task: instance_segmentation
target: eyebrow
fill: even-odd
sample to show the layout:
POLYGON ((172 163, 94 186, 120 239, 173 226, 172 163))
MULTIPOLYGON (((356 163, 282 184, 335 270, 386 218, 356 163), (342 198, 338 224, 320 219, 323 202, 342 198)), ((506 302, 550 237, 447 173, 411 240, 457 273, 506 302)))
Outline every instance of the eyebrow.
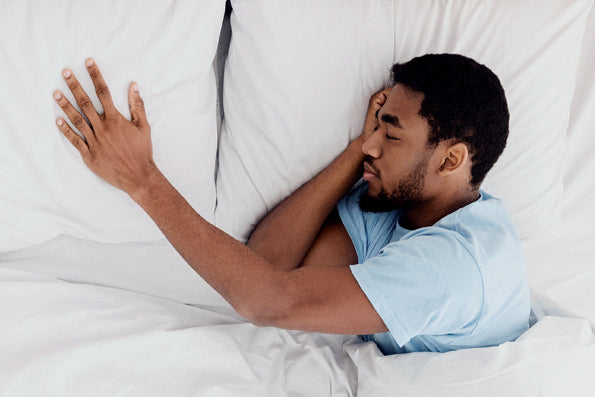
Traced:
POLYGON ((383 114, 382 113, 381 120, 394 126, 399 128, 403 128, 400 122, 398 117, 396 115, 386 114, 387 113, 383 114))

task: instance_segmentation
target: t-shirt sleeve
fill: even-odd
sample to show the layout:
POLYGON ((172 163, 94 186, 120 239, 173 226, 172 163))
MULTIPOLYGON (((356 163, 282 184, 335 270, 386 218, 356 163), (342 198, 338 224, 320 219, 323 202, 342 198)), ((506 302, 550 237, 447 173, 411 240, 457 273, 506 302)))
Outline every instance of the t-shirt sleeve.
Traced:
POLYGON ((454 232, 435 232, 427 230, 389 244, 381 250, 380 254, 367 260, 363 263, 351 266, 351 271, 362 289, 398 344, 402 346, 418 335, 465 335, 471 333, 477 323, 483 303, 483 284, 481 275, 474 258, 454 232))
POLYGON ((353 243, 358 256, 358 262, 362 263, 370 256, 376 253, 389 242, 393 231, 395 227, 396 218, 396 214, 364 212, 359 207, 359 198, 363 191, 368 187, 366 183, 355 187, 336 205, 342 222, 348 233, 353 243))

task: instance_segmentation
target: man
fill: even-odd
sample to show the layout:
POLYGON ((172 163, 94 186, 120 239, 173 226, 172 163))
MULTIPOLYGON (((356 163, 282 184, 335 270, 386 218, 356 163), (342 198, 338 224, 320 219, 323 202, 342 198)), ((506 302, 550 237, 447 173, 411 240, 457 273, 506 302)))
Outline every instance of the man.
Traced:
POLYGON ((148 213, 188 264, 221 294, 244 317, 255 324, 331 333, 360 334, 376 342, 385 354, 416 351, 446 351, 461 348, 496 345, 516 338, 528 328, 529 293, 520 243, 502 203, 478 189, 485 176, 504 149, 508 133, 508 110, 501 83, 489 69, 464 56, 446 54, 423 56, 393 67, 393 86, 371 97, 363 134, 355 140, 328 167, 276 207, 259 223, 245 246, 202 219, 163 176, 152 159, 150 130, 136 83, 131 84, 129 98, 132 121, 127 120, 115 109, 108 89, 95 63, 90 58, 86 64, 105 112, 100 116, 70 70, 62 72, 90 126, 58 90, 53 96, 86 140, 79 138, 61 117, 56 121, 59 128, 80 153, 85 164, 107 182, 125 191, 148 213), (361 176, 362 166, 364 183, 346 194, 361 176))

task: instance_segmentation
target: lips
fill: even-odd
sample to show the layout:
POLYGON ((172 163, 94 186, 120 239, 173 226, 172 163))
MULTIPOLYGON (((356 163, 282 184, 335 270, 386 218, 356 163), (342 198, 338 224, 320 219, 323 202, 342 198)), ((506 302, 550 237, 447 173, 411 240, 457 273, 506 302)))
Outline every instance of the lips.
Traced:
POLYGON ((371 173, 375 175, 379 174, 378 173, 375 169, 370 163, 366 162, 363 163, 364 169, 365 171, 371 173))
POLYGON ((363 179, 367 181, 371 180, 372 179, 377 178, 378 172, 370 163, 366 162, 365 161, 363 165, 364 167, 364 172, 363 179))

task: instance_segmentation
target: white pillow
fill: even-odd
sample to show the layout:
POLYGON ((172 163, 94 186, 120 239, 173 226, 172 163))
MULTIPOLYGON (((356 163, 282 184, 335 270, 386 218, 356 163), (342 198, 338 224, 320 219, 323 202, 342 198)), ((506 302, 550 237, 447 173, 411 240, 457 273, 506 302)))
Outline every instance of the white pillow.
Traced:
POLYGON ((583 35, 592 1, 547 0, 536 2, 532 0, 510 1, 495 0, 487 1, 456 1, 438 2, 431 0, 400 0, 395 8, 395 61, 406 61, 413 57, 431 52, 451 52, 465 54, 490 67, 499 77, 505 89, 510 113, 510 133, 505 151, 484 182, 483 189, 502 199, 506 205, 521 237, 541 237, 561 234, 561 197, 563 189, 563 170, 568 123, 583 35))
POLYGON ((317 1, 252 0, 248 1, 232 1, 232 37, 225 70, 223 105, 225 112, 219 149, 219 169, 217 177, 217 196, 216 224, 238 239, 245 240, 256 222, 281 200, 323 168, 344 149, 346 145, 360 133, 370 95, 387 84, 392 60, 393 36, 393 15, 387 12, 387 1, 333 0, 317 1))
POLYGON ((499 0, 438 2, 430 0, 375 1, 307 0, 296 2, 288 0, 232 0, 232 39, 225 72, 224 97, 225 116, 219 150, 216 223, 240 240, 245 240, 257 221, 281 200, 331 162, 351 140, 360 134, 369 96, 388 83, 388 72, 393 63, 406 61, 424 53, 454 52, 470 56, 495 71, 505 87, 511 113, 511 130, 507 148, 482 188, 505 200, 521 237, 533 237, 551 234, 559 229, 562 165, 567 123, 582 35, 590 1, 545 0, 536 8, 535 1, 525 0, 512 2, 499 0))
POLYGON ((130 81, 137 80, 151 126, 155 163, 194 207, 209 221, 213 221, 216 193, 214 180, 217 142, 216 89, 212 65, 226 0, 134 0, 115 2, 106 0, 90 1, 61 0, 49 2, 9 0, 2 2, 0 50, 0 72, 3 78, 0 108, 0 251, 11 250, 39 243, 59 234, 105 242, 146 241, 164 237, 147 215, 124 193, 99 179, 83 163, 78 153, 55 126, 55 118, 64 115, 52 97, 53 90, 60 89, 77 106, 61 75, 62 68, 68 67, 72 69, 97 108, 102 109, 83 63, 88 56, 95 58, 111 91, 115 105, 122 114, 129 116, 127 94, 130 81))

